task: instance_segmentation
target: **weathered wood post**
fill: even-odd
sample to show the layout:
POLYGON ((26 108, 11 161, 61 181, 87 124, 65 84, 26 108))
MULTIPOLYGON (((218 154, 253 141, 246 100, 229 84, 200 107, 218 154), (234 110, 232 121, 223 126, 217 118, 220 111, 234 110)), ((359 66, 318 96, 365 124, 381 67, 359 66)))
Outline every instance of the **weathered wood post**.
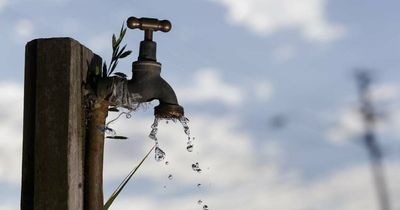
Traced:
POLYGON ((89 71, 101 67, 101 58, 73 39, 67 38, 54 38, 50 39, 39 39, 29 42, 26 47, 24 111, 23 146, 21 210, 84 210, 84 188, 85 140, 86 120, 84 105, 85 82, 89 71))

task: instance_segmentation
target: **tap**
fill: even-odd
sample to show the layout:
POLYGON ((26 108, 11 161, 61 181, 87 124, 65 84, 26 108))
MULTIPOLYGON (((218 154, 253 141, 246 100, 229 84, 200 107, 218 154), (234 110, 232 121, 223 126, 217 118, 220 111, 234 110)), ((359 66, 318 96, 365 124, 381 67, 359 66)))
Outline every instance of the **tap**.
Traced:
POLYGON ((140 44, 138 60, 132 63, 132 77, 128 82, 128 92, 141 95, 140 96, 138 103, 149 102, 156 99, 159 101, 159 105, 154 108, 154 116, 161 118, 174 118, 178 119, 184 116, 184 109, 179 104, 175 93, 171 86, 161 77, 161 63, 157 62, 156 55, 156 51, 157 43, 153 41, 153 32, 159 31, 166 32, 170 31, 172 26, 169 20, 161 20, 150 18, 140 18, 130 17, 127 21, 128 28, 144 30, 144 39, 140 44))

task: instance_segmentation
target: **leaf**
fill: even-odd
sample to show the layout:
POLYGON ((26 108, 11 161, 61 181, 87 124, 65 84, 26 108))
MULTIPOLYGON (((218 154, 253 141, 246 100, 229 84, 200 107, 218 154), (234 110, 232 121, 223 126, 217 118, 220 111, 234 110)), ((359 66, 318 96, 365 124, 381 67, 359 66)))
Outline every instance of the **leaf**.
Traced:
POLYGON ((127 75, 121 72, 116 72, 113 74, 122 78, 127 78, 127 75))
POLYGON ((103 209, 106 210, 110 209, 109 208, 120 193, 131 178, 136 172, 147 158, 151 152, 152 152, 155 147, 155 144, 150 150, 144 157, 141 161, 125 178, 112 194, 109 198, 105 204, 103 209))
POLYGON ((123 38, 125 36, 127 29, 125 28, 122 33, 121 37, 123 38))
POLYGON ((103 64, 103 75, 102 73, 103 77, 107 77, 107 66, 105 61, 103 64))
POLYGON ((117 60, 118 55, 117 57, 117 55, 119 50, 119 46, 117 46, 116 49, 114 49, 112 57, 112 61, 117 60))
POLYGON ((116 38, 115 34, 113 34, 112 39, 112 48, 115 49, 116 47, 116 38))
POLYGON ((122 24, 120 31, 120 38, 122 36, 125 24, 125 21, 123 21, 122 24))
POLYGON ((113 112, 119 112, 119 110, 115 107, 110 107, 108 110, 108 111, 113 112))
POLYGON ((112 74, 116 67, 118 63, 118 60, 116 60, 112 65, 110 71, 108 72, 108 76, 110 76, 112 74))
POLYGON ((120 57, 121 55, 124 51, 127 45, 123 45, 125 46, 118 52, 117 57, 118 58, 122 58, 120 57))
POLYGON ((123 136, 108 136, 105 138, 113 139, 124 140, 129 139, 127 137, 123 136))
POLYGON ((127 51, 125 52, 121 55, 120 56, 119 58, 124 58, 128 56, 133 52, 131 51, 127 51))

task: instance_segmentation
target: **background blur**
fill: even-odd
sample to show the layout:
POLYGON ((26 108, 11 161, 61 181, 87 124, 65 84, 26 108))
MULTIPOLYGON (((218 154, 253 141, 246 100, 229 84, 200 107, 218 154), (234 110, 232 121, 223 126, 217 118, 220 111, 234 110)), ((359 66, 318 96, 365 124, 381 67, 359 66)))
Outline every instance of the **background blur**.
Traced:
MULTIPOLYGON (((366 0, 194 0, 145 1, 124 0, 117 1, 29 0, 0 0, 0 90, 0 206, 1 210, 19 210, 21 167, 24 53, 25 43, 35 38, 52 37, 73 37, 108 61, 111 56, 111 34, 119 32, 122 23, 130 16, 169 19, 174 26, 170 33, 157 32, 154 37, 158 45, 158 59, 163 65, 162 75, 173 87, 190 120, 192 135, 196 137, 194 152, 186 152, 186 138, 180 124, 160 122, 158 139, 161 147, 167 154, 168 165, 149 158, 115 202, 113 209, 153 210, 158 209, 175 210, 202 209, 196 202, 200 199, 213 210, 357 210, 377 210, 378 206, 366 149, 361 138, 362 128, 354 69, 369 68, 373 79, 372 90, 373 101, 378 113, 378 140, 384 155, 384 165, 393 209, 400 209, 400 125, 400 12, 400 2, 395 0, 380 1, 366 0), (203 171, 200 175, 191 169, 191 163, 199 162, 203 171), (174 175, 172 180, 168 179, 169 174, 174 175)), ((153 142, 147 137, 152 123, 154 104, 136 112, 131 119, 121 119, 112 125, 118 133, 130 137, 127 141, 107 140, 105 162, 105 197, 110 196, 111 192, 152 146, 153 142)), ((128 30, 125 41, 134 54, 119 63, 118 70, 130 75, 130 63, 136 59, 143 32, 128 30)))

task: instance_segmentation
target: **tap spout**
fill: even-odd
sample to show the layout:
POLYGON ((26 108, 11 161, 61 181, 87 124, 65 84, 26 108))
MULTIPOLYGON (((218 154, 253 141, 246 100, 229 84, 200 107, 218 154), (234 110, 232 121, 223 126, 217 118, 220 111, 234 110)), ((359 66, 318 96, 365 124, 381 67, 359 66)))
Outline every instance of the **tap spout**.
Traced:
POLYGON ((178 119, 184 115, 184 110, 179 104, 175 93, 171 86, 161 77, 161 64, 155 61, 148 61, 140 60, 132 63, 132 79, 128 83, 128 89, 130 93, 135 93, 140 95, 139 103, 149 102, 156 99, 159 101, 159 105, 155 109, 155 116, 162 118, 178 118, 178 119))

